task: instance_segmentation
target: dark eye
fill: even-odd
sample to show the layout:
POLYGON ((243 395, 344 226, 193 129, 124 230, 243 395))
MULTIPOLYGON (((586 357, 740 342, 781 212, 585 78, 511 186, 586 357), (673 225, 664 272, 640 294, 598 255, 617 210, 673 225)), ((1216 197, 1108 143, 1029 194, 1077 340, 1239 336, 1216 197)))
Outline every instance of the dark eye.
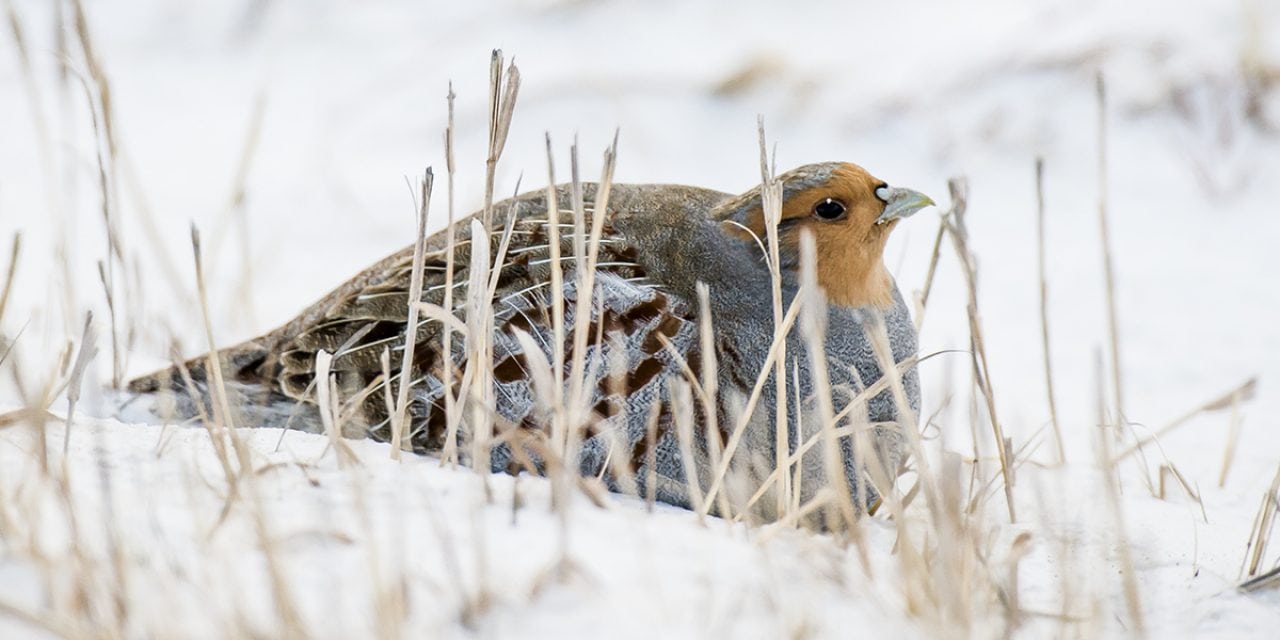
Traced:
POLYGON ((846 207, 842 202, 829 198, 816 203, 813 210, 815 216, 824 220, 836 220, 842 218, 846 212, 846 207))

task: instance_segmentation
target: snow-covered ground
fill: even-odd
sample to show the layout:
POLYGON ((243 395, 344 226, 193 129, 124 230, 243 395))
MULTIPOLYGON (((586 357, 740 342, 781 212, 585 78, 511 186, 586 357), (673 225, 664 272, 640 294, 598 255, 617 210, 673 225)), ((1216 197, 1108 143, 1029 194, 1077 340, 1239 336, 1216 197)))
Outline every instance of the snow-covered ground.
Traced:
MULTIPOLYGON (((1018 525, 1007 525, 999 495, 986 507, 992 563, 1011 563, 1025 532, 1031 543, 1017 570, 1018 634, 1119 635, 1136 630, 1123 591, 1123 531, 1149 637, 1272 637, 1280 624, 1280 591, 1236 592, 1252 521, 1280 463, 1280 289, 1274 248, 1280 245, 1280 7, 1264 0, 1112 3, 1090 0, 870 3, 535 1, 427 3, 270 0, 190 3, 85 1, 88 32, 108 83, 116 155, 107 179, 130 283, 117 285, 122 368, 138 374, 165 362, 173 338, 192 352, 203 345, 188 233, 193 222, 204 235, 215 337, 228 344, 273 327, 365 265, 411 241, 414 208, 404 179, 432 166, 442 175, 447 83, 457 92, 458 212, 472 211, 482 199, 489 49, 501 46, 525 78, 496 190, 533 189, 546 181, 544 132, 556 143, 557 177, 568 177, 568 145, 577 137, 588 179, 615 128, 620 129, 619 182, 680 182, 740 192, 759 180, 755 117, 762 114, 781 167, 842 158, 945 203, 947 177, 964 174, 970 182, 969 222, 997 409, 1014 446, 1036 449, 1017 474, 1018 525), (1145 488, 1137 455, 1120 464, 1122 528, 1110 512, 1095 460, 1097 359, 1110 371, 1099 224, 1098 71, 1107 81, 1106 193, 1115 265, 1128 443, 1256 376, 1254 399, 1194 418, 1143 451, 1151 479, 1170 464, 1203 499, 1193 502, 1169 477, 1163 501, 1145 488), (1034 166, 1044 157, 1051 349, 1068 465, 1054 469, 1040 342, 1034 166)), ((577 496, 563 525, 540 478, 493 478, 487 507, 476 475, 418 458, 393 463, 382 444, 352 442, 361 464, 341 468, 321 436, 248 431, 257 495, 237 497, 225 515, 226 483, 205 431, 122 424, 89 392, 70 436, 68 506, 38 464, 33 431, 23 423, 0 430, 0 638, 42 633, 91 636, 93 619, 62 616, 86 598, 99 623, 138 636, 281 636, 280 601, 296 606, 307 635, 688 636, 922 635, 951 619, 950 634, 986 636, 1000 631, 999 607, 972 606, 973 620, 918 597, 896 550, 897 523, 877 517, 867 525, 870 577, 853 550, 822 536, 720 523, 614 496, 603 508, 577 496)), ((110 383, 112 342, 97 264, 107 257, 89 86, 96 84, 75 36, 73 3, 62 7, 69 51, 58 54, 55 3, 14 0, 30 65, 9 34, 0 49, 0 245, 22 232, 22 253, 0 330, 17 341, 0 372, 0 406, 23 407, 54 377, 67 339, 79 340, 85 311, 94 310, 99 349, 85 386, 110 383)), ((928 434, 932 452, 982 453, 981 482, 996 475, 995 449, 983 418, 969 418, 969 356, 951 353, 922 365, 927 415, 945 405, 928 434)), ((923 351, 968 348, 966 288, 948 245, 923 325, 923 351)), ((922 286, 937 223, 925 214, 898 228, 887 258, 906 293, 922 286)), ((54 468, 62 468, 62 423, 50 423, 54 468)))

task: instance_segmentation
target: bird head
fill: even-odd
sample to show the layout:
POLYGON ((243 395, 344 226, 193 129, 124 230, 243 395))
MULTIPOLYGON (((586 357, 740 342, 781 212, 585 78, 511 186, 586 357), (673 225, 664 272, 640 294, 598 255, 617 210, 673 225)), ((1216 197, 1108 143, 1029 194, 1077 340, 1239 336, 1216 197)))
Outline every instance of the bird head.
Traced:
MULTIPOLYGON (((869 305, 888 307, 893 305, 893 283, 883 263, 883 250, 889 234, 899 221, 934 203, 930 198, 914 190, 890 186, 856 165, 848 163, 824 163, 804 166, 777 177, 783 188, 781 214, 777 224, 779 241, 780 267, 784 272, 798 270, 800 263, 800 242, 804 229, 815 239, 818 281, 833 304, 854 307, 869 305)), ((766 219, 758 187, 718 207, 713 216, 720 220, 721 228, 730 235, 763 247, 767 233, 766 219)))

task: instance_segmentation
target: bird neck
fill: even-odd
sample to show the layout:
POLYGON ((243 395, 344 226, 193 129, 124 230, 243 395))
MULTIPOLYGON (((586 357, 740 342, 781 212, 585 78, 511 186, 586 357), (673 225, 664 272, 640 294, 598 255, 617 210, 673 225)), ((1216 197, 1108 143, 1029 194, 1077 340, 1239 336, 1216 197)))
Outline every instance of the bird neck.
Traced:
POLYGON ((893 306, 895 284, 883 262, 883 256, 887 231, 874 227, 869 237, 849 236, 845 234, 827 233, 817 239, 817 280, 825 291, 828 301, 834 305, 854 308, 868 306, 886 309, 893 306))
POLYGON ((869 269, 861 270, 861 273, 842 270, 826 270, 819 278, 819 282, 825 290, 830 304, 854 308, 870 306, 886 310, 894 305, 893 293, 894 282, 887 269, 878 259, 869 269))

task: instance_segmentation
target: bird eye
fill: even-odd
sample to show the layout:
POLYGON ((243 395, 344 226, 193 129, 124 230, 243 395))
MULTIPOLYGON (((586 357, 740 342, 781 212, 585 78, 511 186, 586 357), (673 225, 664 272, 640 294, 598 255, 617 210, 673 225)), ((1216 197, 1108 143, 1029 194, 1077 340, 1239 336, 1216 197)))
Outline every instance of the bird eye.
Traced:
POLYGON ((829 198, 816 203, 813 210, 815 216, 824 220, 836 220, 842 218, 846 212, 846 207, 842 202, 829 198))

